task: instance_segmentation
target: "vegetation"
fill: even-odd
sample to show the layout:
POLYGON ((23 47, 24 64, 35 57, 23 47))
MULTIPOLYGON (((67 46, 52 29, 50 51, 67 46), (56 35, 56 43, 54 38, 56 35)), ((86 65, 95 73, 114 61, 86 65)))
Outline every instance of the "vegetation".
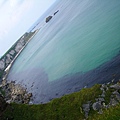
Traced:
POLYGON ((24 35, 24 40, 27 42, 31 37, 32 36, 34 35, 36 31, 32 32, 27 33, 27 31, 24 35))
POLYGON ((0 79, 2 79, 3 73, 2 69, 0 72, 0 79))
MULTIPOLYGON (((20 37, 12 46, 0 59, 1 60, 6 57, 6 56, 10 51, 15 49, 16 44, 20 41, 23 36, 24 36, 25 43, 26 42, 27 42, 35 32, 36 31, 32 32, 27 33, 27 32, 20 37)), ((16 55, 12 56, 15 57, 15 56, 16 55)))
MULTIPOLYGON (((0 56, 0 60, 4 59, 2 60, 6 61, 7 57, 6 55, 10 53, 11 50, 14 50, 15 52, 15 48, 18 42, 20 41, 23 36, 24 38, 25 45, 29 39, 34 35, 36 31, 32 32, 27 33, 27 32, 17 40, 7 52, 1 57, 0 56)), ((8 65, 7 63, 7 66, 5 61, 4 64, 5 62, 5 67, 2 71, 0 68, 0 78, 1 80, 4 73, 4 71, 8 65)), ((12 55, 11 54, 12 57, 12 61, 14 59, 17 54, 17 52, 16 52, 12 55)))
MULTIPOLYGON (((50 102, 46 104, 35 105, 17 104, 13 103, 9 105, 3 115, 2 120, 13 117, 14 119, 15 120, 83 120, 84 118, 84 113, 81 106, 88 101, 90 101, 94 102, 95 100, 102 92, 100 89, 100 85, 96 85, 91 88, 82 89, 81 91, 67 95, 64 96, 60 98, 55 99, 50 102)), ((120 108, 120 104, 118 105, 109 109, 107 109, 103 110, 103 114, 101 115, 99 114, 95 111, 91 110, 89 116, 88 120, 119 120, 120 118, 120 112, 119 114, 120 108)), ((107 97, 104 99, 108 99, 108 95, 107 97)), ((109 96, 110 94, 111 90, 110 92, 109 90, 109 96)))
POLYGON ((1 93, 4 97, 5 95, 5 91, 3 91, 0 87, 0 95, 1 93))

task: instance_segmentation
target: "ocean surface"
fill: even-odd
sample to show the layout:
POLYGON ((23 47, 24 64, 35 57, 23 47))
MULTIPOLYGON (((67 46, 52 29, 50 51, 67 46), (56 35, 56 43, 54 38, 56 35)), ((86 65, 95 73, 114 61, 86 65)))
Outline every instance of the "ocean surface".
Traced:
POLYGON ((28 91, 33 93, 33 97, 32 99, 35 104, 41 103, 45 103, 55 98, 60 97, 66 94, 69 94, 73 92, 78 91, 84 87, 90 87, 98 83, 103 83, 108 82, 112 80, 118 81, 120 78, 120 0, 62 0, 58 0, 51 8, 46 17, 50 15, 53 15, 53 17, 48 23, 45 23, 45 17, 42 22, 40 22, 41 28, 39 31, 29 43, 19 56, 11 68, 10 72, 7 79, 10 81, 15 81, 20 84, 27 88, 28 91), (52 14, 58 10, 60 11, 55 15, 52 14))

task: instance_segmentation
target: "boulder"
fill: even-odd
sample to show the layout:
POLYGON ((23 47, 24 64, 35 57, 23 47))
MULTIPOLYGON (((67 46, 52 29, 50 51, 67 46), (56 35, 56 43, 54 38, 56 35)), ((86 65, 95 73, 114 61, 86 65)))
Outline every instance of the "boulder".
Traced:
POLYGON ((21 84, 16 84, 14 83, 16 82, 12 81, 9 83, 8 84, 6 80, 3 80, 1 85, 1 89, 5 92, 5 96, 4 100, 8 103, 14 103, 12 102, 18 103, 22 103, 29 104, 30 98, 32 97, 32 93, 28 93, 25 88, 20 85, 21 84))
POLYGON ((48 16, 46 19, 46 23, 50 21, 52 18, 52 16, 48 16))
POLYGON ((95 99, 97 103, 99 100, 100 102, 104 102, 106 100, 103 98, 97 98, 95 99))
POLYGON ((119 92, 117 91, 112 92, 113 95, 119 95, 119 92))
POLYGON ((23 47, 23 45, 19 42, 18 42, 15 48, 15 51, 18 53, 23 47))
POLYGON ((0 62, 0 69, 3 70, 4 70, 5 66, 5 63, 2 59, 0 62))
POLYGON ((117 93, 116 98, 120 103, 120 94, 118 94, 117 93))
POLYGON ((82 107, 85 114, 85 117, 88 118, 88 116, 90 109, 90 103, 86 104, 83 104, 82 107))
POLYGON ((112 85, 109 87, 117 90, 120 90, 120 85, 116 84, 112 85))
POLYGON ((14 55, 15 53, 14 49, 13 51, 12 49, 9 53, 9 54, 14 55))
POLYGON ((101 110, 102 106, 101 102, 95 102, 95 104, 94 102, 92 106, 93 110, 97 111, 101 110))
POLYGON ((106 92, 104 90, 101 95, 101 97, 105 97, 106 92))
POLYGON ((55 15, 60 11, 58 10, 53 14, 55 15))
POLYGON ((118 103, 116 99, 112 98, 110 100, 110 105, 112 106, 116 106, 118 103))

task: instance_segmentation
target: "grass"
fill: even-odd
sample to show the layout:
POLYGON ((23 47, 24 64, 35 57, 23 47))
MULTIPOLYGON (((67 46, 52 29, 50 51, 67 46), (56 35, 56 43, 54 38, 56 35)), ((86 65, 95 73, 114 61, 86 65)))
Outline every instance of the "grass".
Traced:
POLYGON ((2 79, 3 73, 2 69, 0 72, 0 79, 2 79))
MULTIPOLYGON (((84 113, 82 110, 82 104, 84 104, 88 102, 86 101, 90 101, 94 102, 95 100, 102 92, 100 89, 100 85, 96 85, 91 88, 82 89, 81 91, 67 95, 64 96, 60 98, 55 99, 50 102, 46 104, 32 105, 21 104, 17 104, 13 103, 9 105, 3 115, 3 116, 2 120, 7 119, 5 118, 9 117, 13 116, 14 120, 83 120, 84 118, 84 113)), ((103 114, 101 115, 100 115, 95 111, 91 110, 89 116, 88 120, 119 120, 120 118, 120 103, 119 105, 115 107, 111 107, 111 108, 107 110, 103 110, 103 114)))
POLYGON ((92 115, 92 116, 89 117, 90 120, 120 120, 120 103, 116 106, 112 107, 108 109, 104 109, 103 112, 103 114, 101 115, 97 114, 97 113, 92 115))
POLYGON ((5 95, 5 91, 3 91, 0 87, 0 92, 4 97, 5 95))

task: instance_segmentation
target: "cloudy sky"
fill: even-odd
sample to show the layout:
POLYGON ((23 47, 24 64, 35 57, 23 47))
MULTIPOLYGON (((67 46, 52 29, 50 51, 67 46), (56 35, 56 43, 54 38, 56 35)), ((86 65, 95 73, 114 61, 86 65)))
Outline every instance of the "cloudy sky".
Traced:
POLYGON ((27 31, 36 20, 49 8, 56 0, 0 0, 0 56, 2 56, 15 42, 23 33, 27 31))

